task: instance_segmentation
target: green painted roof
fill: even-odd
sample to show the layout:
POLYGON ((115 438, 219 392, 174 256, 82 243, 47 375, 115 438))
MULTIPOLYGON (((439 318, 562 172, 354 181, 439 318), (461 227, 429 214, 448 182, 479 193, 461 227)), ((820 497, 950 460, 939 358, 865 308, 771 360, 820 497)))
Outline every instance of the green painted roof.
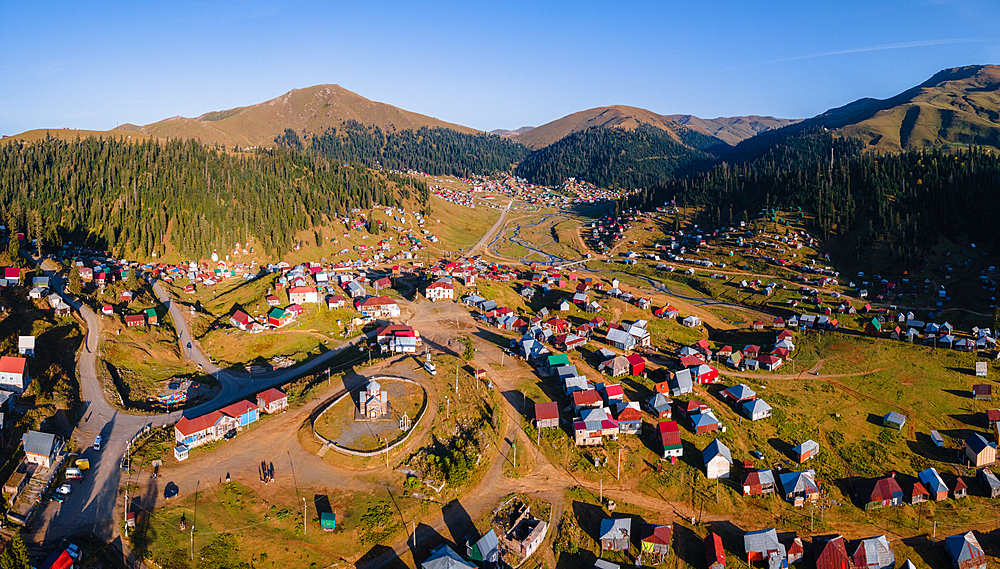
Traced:
POLYGON ((570 362, 567 354, 556 354, 548 356, 548 366, 570 365, 570 362))

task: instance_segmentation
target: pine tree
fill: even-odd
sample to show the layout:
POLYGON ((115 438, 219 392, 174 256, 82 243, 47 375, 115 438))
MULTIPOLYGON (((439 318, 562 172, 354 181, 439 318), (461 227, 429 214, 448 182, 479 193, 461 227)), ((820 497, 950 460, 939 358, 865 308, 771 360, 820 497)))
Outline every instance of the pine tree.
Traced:
POLYGON ((79 267, 73 262, 70 272, 68 284, 68 289, 71 294, 76 295, 81 294, 82 288, 82 282, 79 267))
POLYGON ((7 251, 12 263, 19 264, 19 241, 16 234, 11 233, 8 245, 8 249, 7 251))
POLYGON ((0 569, 20 569, 17 564, 13 556, 10 551, 9 547, 3 549, 0 553, 0 569))
POLYGON ((30 560, 26 547, 21 537, 20 533, 15 531, 14 535, 10 544, 10 549, 15 565, 19 569, 31 569, 32 566, 30 560))

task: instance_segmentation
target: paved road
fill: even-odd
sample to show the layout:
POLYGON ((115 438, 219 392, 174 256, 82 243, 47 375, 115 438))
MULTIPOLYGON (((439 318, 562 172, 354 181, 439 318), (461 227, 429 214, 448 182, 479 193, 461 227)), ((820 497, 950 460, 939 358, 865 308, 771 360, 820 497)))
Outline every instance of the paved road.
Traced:
POLYGON ((501 212, 500 216, 490 229, 484 234, 482 238, 467 251, 463 258, 466 259, 474 255, 477 250, 486 245, 503 225, 514 200, 511 200, 501 212))
POLYGON ((128 414, 113 408, 106 400, 97 372, 102 319, 88 307, 63 292, 63 283, 55 274, 59 268, 49 263, 43 266, 44 273, 49 276, 54 291, 79 312, 87 325, 85 344, 79 355, 78 373, 84 410, 82 418, 74 432, 74 439, 84 448, 81 457, 90 459, 91 467, 83 481, 74 484, 74 489, 63 504, 52 502, 35 519, 30 536, 35 545, 51 544, 64 537, 85 533, 92 533, 110 542, 117 541, 122 516, 115 513, 119 502, 118 491, 123 475, 119 467, 129 441, 146 425, 159 426, 173 424, 183 416, 199 416, 271 387, 282 384, 319 369, 334 356, 363 338, 359 337, 344 342, 304 364, 283 370, 254 375, 232 373, 214 365, 191 336, 190 329, 181 310, 157 282, 152 286, 158 298, 168 307, 180 340, 183 354, 221 382, 221 392, 210 401, 191 409, 152 415, 128 414), (99 433, 105 441, 100 452, 93 449, 93 440, 99 433))

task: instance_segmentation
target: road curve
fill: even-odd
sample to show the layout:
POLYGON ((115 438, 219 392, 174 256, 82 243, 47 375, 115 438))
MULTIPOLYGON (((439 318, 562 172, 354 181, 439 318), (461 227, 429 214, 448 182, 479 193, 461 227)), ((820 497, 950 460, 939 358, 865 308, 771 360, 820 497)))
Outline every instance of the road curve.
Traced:
POLYGON ((221 386, 221 392, 210 401, 187 410, 148 415, 132 414, 115 409, 107 401, 98 374, 102 316, 97 315, 86 305, 64 292, 62 280, 55 274, 59 269, 50 263, 48 268, 42 267, 44 274, 49 277, 52 290, 80 314, 87 327, 84 345, 79 353, 78 372, 82 405, 82 415, 73 435, 82 458, 90 458, 91 468, 62 504, 53 501, 37 514, 29 535, 32 542, 40 545, 83 533, 92 533, 109 542, 120 540, 121 516, 116 514, 122 477, 120 462, 130 440, 145 426, 165 426, 177 422, 183 416, 199 416, 221 408, 239 399, 287 382, 319 369, 333 357, 364 339, 373 336, 374 332, 345 341, 309 361, 291 368, 251 376, 221 369, 212 362, 193 338, 182 311, 158 282, 153 282, 153 289, 159 300, 167 306, 179 336, 182 354, 218 380, 221 386), (93 440, 99 433, 104 441, 100 451, 93 450, 93 440))

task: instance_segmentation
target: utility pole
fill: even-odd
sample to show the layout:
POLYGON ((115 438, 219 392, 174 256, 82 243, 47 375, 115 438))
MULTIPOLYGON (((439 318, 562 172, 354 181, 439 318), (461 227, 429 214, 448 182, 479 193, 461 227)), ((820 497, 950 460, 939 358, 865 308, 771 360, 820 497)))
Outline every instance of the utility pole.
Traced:
POLYGON ((600 502, 602 505, 603 508, 603 479, 601 479, 600 484, 600 502))
POLYGON ((459 369, 459 364, 456 364, 455 386, 456 395, 457 394, 459 393, 458 377, 459 369))
POLYGON ((516 443, 512 443, 513 459, 513 467, 516 471, 516 457, 517 459, 516 443))
POLYGON ((305 537, 307 528, 306 522, 307 514, 307 507, 306 498, 304 497, 302 498, 303 502, 303 507, 304 511, 303 518, 303 534, 305 537))
POLYGON ((412 529, 413 547, 416 548, 416 540, 415 525, 415 521, 411 521, 412 527, 412 529))
POLYGON ((621 455, 621 449, 619 446, 618 452, 617 467, 616 480, 620 481, 620 477, 621 455))
POLYGON ((932 541, 936 541, 936 529, 937 523, 938 522, 934 521, 932 537, 932 541))
POLYGON ((448 396, 446 396, 446 419, 450 419, 450 400, 448 396))
POLYGON ((814 531, 813 530, 814 513, 815 507, 815 503, 813 503, 813 505, 811 509, 810 520, 810 532, 814 531))

